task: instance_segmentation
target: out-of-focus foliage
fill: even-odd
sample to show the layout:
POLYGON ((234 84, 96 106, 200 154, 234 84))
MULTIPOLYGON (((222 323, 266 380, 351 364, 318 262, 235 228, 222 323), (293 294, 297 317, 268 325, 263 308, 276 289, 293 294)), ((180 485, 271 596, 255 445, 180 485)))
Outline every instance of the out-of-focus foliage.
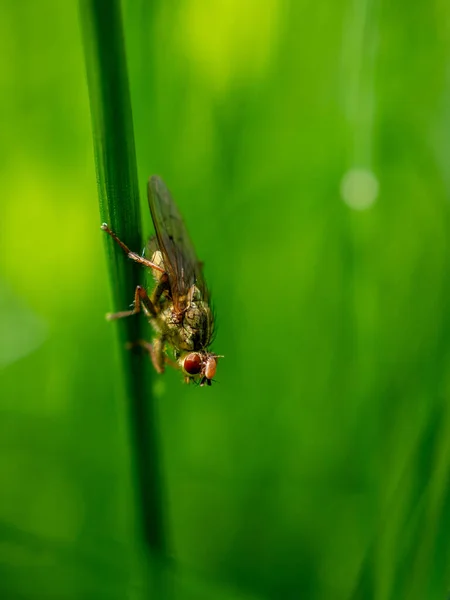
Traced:
MULTIPOLYGON (((183 386, 178 373, 170 372, 155 382, 166 494, 166 512, 174 565, 154 568, 167 574, 175 598, 233 599, 431 600, 444 598, 449 581, 450 341, 449 235, 450 7, 444 2, 389 3, 371 0, 316 3, 292 0, 128 2, 123 7, 143 209, 147 176, 156 172, 166 180, 185 218, 213 290, 218 326, 214 350, 226 356, 219 364, 218 383, 210 389, 183 386)), ((131 473, 128 415, 113 325, 103 319, 111 304, 98 212, 87 94, 76 2, 4 0, 0 6, 1 208, 0 227, 0 591, 4 598, 143 598, 146 588, 131 473)), ((152 232, 147 209, 143 220, 152 232)))

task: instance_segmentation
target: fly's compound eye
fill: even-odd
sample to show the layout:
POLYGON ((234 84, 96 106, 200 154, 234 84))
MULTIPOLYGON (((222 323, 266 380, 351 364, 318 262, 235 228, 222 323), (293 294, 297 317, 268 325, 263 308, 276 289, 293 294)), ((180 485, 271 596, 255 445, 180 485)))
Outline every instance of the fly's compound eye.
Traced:
POLYGON ((190 375, 196 375, 200 373, 202 368, 202 362, 199 354, 195 353, 190 353, 184 360, 183 367, 186 372, 190 375))

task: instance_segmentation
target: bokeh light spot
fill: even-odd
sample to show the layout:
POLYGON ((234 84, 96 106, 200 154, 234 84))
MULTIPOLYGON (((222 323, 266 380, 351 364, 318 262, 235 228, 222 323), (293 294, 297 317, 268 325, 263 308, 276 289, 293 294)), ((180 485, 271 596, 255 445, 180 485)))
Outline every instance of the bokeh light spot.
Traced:
POLYGON ((365 210, 371 207, 375 202, 378 196, 379 190, 379 183, 377 178, 371 170, 363 168, 351 168, 343 176, 340 187, 341 195, 345 203, 350 207, 356 210, 365 210))

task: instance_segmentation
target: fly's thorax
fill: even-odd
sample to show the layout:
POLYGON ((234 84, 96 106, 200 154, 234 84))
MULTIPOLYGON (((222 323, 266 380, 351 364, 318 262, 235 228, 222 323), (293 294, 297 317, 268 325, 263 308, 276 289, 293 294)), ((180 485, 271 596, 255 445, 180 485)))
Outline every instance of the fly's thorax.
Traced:
POLYGON ((211 342, 213 334, 213 314, 208 303, 202 300, 200 292, 196 286, 191 286, 188 294, 178 298, 178 305, 176 310, 173 302, 169 302, 159 316, 160 328, 166 337, 169 344, 171 344, 175 350, 182 351, 199 351, 203 350, 209 346, 211 342), (178 308, 181 304, 182 309, 178 308))
POLYGON ((194 349, 199 350, 209 346, 211 342, 213 333, 213 315, 210 306, 205 302, 199 301, 197 302, 192 302, 186 310, 184 316, 183 325, 191 330, 194 343, 194 349))
POLYGON ((184 323, 194 328, 205 328, 207 325, 210 318, 210 309, 208 305, 201 301, 199 302, 191 302, 184 312, 184 323))
POLYGON ((158 322, 157 327, 160 332, 166 339, 169 345, 177 352, 196 350, 196 341, 197 335, 196 330, 183 322, 183 314, 180 322, 179 316, 173 308, 173 304, 171 302, 170 305, 161 312, 157 319, 158 322))
POLYGON ((188 305, 184 317, 184 322, 190 327, 198 332, 198 349, 207 347, 211 342, 213 331, 213 315, 210 307, 207 301, 204 300, 200 291, 196 285, 192 285, 189 290, 188 295, 188 305))

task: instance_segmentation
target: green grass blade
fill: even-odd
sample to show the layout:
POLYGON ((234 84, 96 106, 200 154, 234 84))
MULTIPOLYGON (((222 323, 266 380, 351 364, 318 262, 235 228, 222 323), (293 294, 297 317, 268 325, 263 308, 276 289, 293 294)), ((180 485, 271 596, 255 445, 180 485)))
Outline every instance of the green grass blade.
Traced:
MULTIPOLYGON (((91 112, 101 220, 109 225, 130 248, 138 252, 142 246, 138 183, 130 96, 126 63, 120 2, 113 0, 80 0, 81 23, 83 36, 91 112)), ((140 319, 130 318, 117 322, 120 341, 124 349, 122 354, 131 419, 135 463, 144 537, 151 550, 160 552, 164 550, 163 513, 161 495, 161 479, 159 470, 157 429, 153 413, 154 406, 150 388, 146 384, 143 357, 125 349, 125 342, 140 338, 140 319)), ((124 310, 129 306, 136 286, 139 282, 139 268, 126 258, 121 249, 99 228, 99 235, 104 236, 108 254, 108 263, 113 294, 114 310, 124 310)))

